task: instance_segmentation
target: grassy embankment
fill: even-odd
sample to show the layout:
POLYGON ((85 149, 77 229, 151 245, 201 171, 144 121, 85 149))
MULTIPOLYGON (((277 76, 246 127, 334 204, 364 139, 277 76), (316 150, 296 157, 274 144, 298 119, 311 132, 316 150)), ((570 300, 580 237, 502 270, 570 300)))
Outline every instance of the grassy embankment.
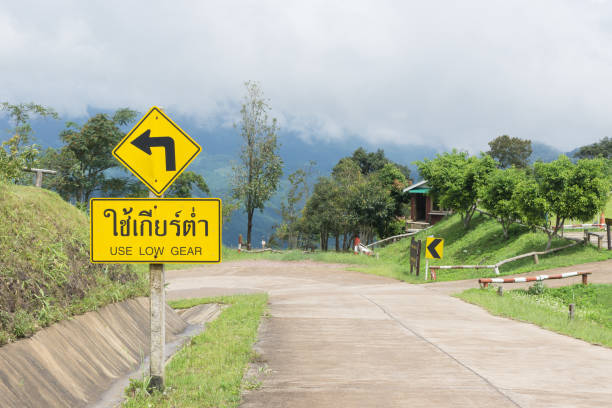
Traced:
POLYGON ((612 284, 590 284, 586 286, 579 284, 553 289, 540 285, 536 285, 529 289, 519 289, 505 292, 503 296, 497 295, 494 288, 484 289, 470 289, 456 296, 468 302, 481 306, 493 314, 527 322, 533 323, 547 329, 581 339, 596 344, 600 344, 612 348, 612 284), (576 305, 575 317, 572 321, 568 317, 568 306, 571 302, 576 305))
MULTIPOLYGON (((526 228, 518 225, 510 226, 510 239, 504 240, 501 227, 495 220, 480 214, 476 214, 468 230, 464 229, 460 217, 456 215, 447 218, 426 231, 419 233, 415 238, 423 240, 430 235, 444 239, 444 258, 440 260, 430 260, 430 265, 492 264, 514 256, 534 251, 544 251, 548 237, 543 232, 533 232, 526 228)), ((223 248, 223 261, 229 261, 244 259, 262 259, 292 261, 310 259, 314 261, 350 264, 353 270, 385 276, 416 283, 423 282, 425 260, 423 251, 421 263, 421 276, 417 277, 409 274, 409 251, 410 239, 405 239, 396 243, 375 250, 379 257, 356 256, 351 253, 319 252, 312 254, 305 254, 301 251, 286 251, 280 254, 266 252, 253 254, 239 253, 234 249, 223 248)), ((528 272, 603 260, 612 258, 612 251, 598 250, 595 247, 580 245, 551 254, 541 256, 538 266, 534 264, 533 258, 528 258, 503 265, 500 269, 500 274, 505 275, 528 272)), ((436 280, 442 281, 466 279, 495 276, 492 270, 475 270, 441 270, 436 280)), ((553 249, 574 242, 558 238, 553 241, 553 249)))
POLYGON ((47 190, 31 187, 0 184, 0 289, 0 345, 33 334, 36 330, 73 315, 81 314, 109 303, 147 294, 147 276, 137 273, 131 266, 107 265, 94 265, 89 262, 89 226, 87 216, 54 193, 47 190))
POLYGON ((267 295, 259 294, 212 298, 192 299, 169 302, 174 309, 183 309, 206 303, 222 303, 231 305, 215 320, 207 324, 206 329, 203 333, 191 339, 189 343, 175 355, 166 367, 165 376, 166 389, 162 392, 155 392, 150 396, 146 391, 146 382, 134 381, 126 391, 130 398, 124 402, 124 407, 130 408, 149 407, 233 407, 240 405, 242 388, 256 388, 259 384, 244 377, 248 363, 258 357, 252 352, 252 346, 255 341, 260 319, 266 309, 267 295))

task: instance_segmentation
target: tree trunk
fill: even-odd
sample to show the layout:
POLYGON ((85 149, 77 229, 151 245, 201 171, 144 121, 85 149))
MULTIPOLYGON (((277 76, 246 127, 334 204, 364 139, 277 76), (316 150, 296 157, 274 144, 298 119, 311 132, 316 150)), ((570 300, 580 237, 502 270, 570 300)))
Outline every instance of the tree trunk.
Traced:
POLYGON ((339 244, 340 242, 340 238, 339 234, 336 234, 335 237, 335 248, 336 252, 340 252, 340 248, 339 244))
POLYGON ((252 234, 252 225, 253 225, 252 221, 253 217, 254 209, 247 211, 248 220, 247 239, 247 250, 251 250, 251 246, 252 242, 251 240, 252 234))
POLYGON ((551 247, 553 237, 554 233, 554 232, 547 231, 548 239, 547 244, 545 250, 549 250, 551 247))
POLYGON ((466 212, 466 216, 464 220, 464 227, 467 229, 474 214, 476 209, 476 204, 473 204, 471 208, 466 212))

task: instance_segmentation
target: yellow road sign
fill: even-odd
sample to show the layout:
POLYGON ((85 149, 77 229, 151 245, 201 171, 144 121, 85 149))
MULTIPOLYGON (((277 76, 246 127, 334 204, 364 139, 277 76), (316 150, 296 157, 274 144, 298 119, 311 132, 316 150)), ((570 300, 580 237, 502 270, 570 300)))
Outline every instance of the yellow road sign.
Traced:
POLYGON ((152 107, 149 111, 138 123, 120 142, 113 151, 113 155, 157 195, 161 196, 187 166, 200 152, 201 148, 196 142, 157 107, 152 107))
POLYGON ((136 262, 157 263, 221 263, 221 200, 217 198, 194 198, 190 199, 160 198, 149 199, 145 198, 92 198, 90 202, 90 237, 91 241, 90 256, 92 263, 132 263, 136 262))
POLYGON ((443 255, 443 251, 444 241, 442 238, 427 237, 426 242, 426 249, 425 254, 426 258, 435 259, 442 259, 443 255))

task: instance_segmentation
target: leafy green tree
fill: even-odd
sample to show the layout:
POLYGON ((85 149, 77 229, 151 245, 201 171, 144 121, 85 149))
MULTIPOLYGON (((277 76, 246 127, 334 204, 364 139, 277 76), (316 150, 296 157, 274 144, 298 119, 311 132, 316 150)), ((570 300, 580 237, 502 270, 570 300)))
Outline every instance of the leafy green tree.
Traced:
POLYGON ((360 146, 349 159, 351 159, 358 164, 362 174, 366 176, 382 169, 386 165, 390 163, 395 165, 402 173, 406 179, 410 180, 410 171, 408 167, 393 162, 386 157, 383 150, 379 149, 375 152, 368 152, 360 146))
POLYGON ((351 241, 354 236, 359 233, 358 216, 355 212, 351 210, 351 203, 356 199, 357 187, 367 182, 367 178, 361 172, 359 165, 352 159, 347 157, 340 159, 332 171, 332 178, 341 193, 336 197, 338 202, 337 205, 340 210, 338 214, 337 224, 338 228, 338 235, 336 238, 337 248, 339 237, 341 234, 343 238, 342 250, 347 250, 351 245, 351 241))
POLYGON ((58 176, 54 178, 54 183, 52 187, 65 197, 83 203, 88 201, 94 191, 103 189, 107 181, 105 171, 118 165, 118 163, 112 155, 112 150, 125 134, 119 127, 134 121, 137 117, 138 112, 125 108, 119 110, 111 117, 105 114, 98 114, 89 119, 82 127, 72 122, 67 123, 66 129, 59 134, 64 144, 59 152, 48 150, 49 157, 45 158, 45 161, 59 167, 58 176))
POLYGON ((380 237, 385 236, 389 225, 393 224, 394 218, 393 213, 395 205, 389 191, 374 178, 370 178, 367 182, 357 185, 349 203, 350 210, 355 214, 360 231, 360 237, 364 243, 371 242, 376 232, 380 237))
POLYGON ((268 114, 270 107, 264 98, 263 94, 257 82, 245 82, 246 94, 241 111, 240 134, 244 142, 241 149, 240 163, 233 167, 232 191, 234 197, 241 202, 247 214, 247 249, 251 248, 253 217, 256 208, 263 212, 265 204, 271 197, 277 189, 282 172, 282 160, 278 154, 277 134, 278 130, 276 118, 269 121, 268 114))
POLYGON ((339 222, 341 210, 339 197, 341 192, 336 183, 331 178, 323 177, 318 180, 314 187, 312 196, 308 200, 304 209, 304 217, 306 221, 304 226, 307 232, 313 232, 319 235, 320 247, 322 251, 327 251, 330 234, 338 236, 338 232, 340 228, 339 222))
MULTIPOLYGON (((209 196, 210 191, 204 178, 199 174, 189 171, 184 171, 166 191, 165 196, 170 197, 188 198, 193 197, 195 192, 199 191, 209 196)), ((149 193, 149 189, 139 180, 132 178, 115 177, 106 179, 102 187, 102 192, 107 196, 140 197, 147 197, 149 193)))
POLYGON ((508 168, 512 166, 523 168, 527 167, 529 158, 532 153, 531 141, 505 135, 502 135, 489 142, 490 151, 486 152, 492 157, 498 160, 500 164, 500 168, 508 168))
POLYGON ((508 239, 509 235, 508 232, 509 226, 522 216, 514 199, 515 193, 518 185, 526 176, 524 171, 514 168, 504 170, 497 169, 490 174, 485 182, 481 187, 479 194, 481 204, 486 209, 494 216, 502 226, 504 238, 508 239))
POLYGON ((552 221, 552 217, 549 217, 550 211, 550 204, 543 195, 539 185, 535 178, 532 175, 519 181, 516 187, 515 193, 513 196, 514 205, 520 212, 522 221, 533 228, 539 228, 548 234, 548 240, 546 250, 550 249, 553 237, 555 236, 554 230, 551 226, 552 221))
POLYGON ((612 138, 605 137, 598 142, 588 145, 580 147, 578 151, 574 155, 575 157, 580 158, 592 158, 601 157, 605 158, 612 159, 612 138))
POLYGON ((334 166, 331 177, 320 178, 314 188, 313 194, 309 199, 304 209, 302 221, 299 225, 304 233, 317 233, 322 250, 327 250, 329 238, 335 238, 336 250, 347 249, 355 236, 359 235, 364 243, 371 242, 375 235, 382 237, 399 233, 404 227, 404 222, 398 219, 396 212, 398 208, 396 198, 401 204, 401 191, 407 183, 405 177, 395 164, 388 161, 379 169, 366 175, 362 173, 359 163, 351 157, 344 157, 334 166), (342 248, 340 244, 341 237, 343 241, 342 248))
POLYGON ((169 187, 166 195, 169 197, 173 197, 188 198, 193 196, 193 193, 196 188, 206 195, 210 194, 209 188, 205 180, 201 175, 191 171, 183 171, 171 186, 169 187))
POLYGON ((30 122, 32 116, 46 118, 48 117, 58 119, 58 115, 53 109, 33 103, 21 104, 11 104, 7 102, 0 103, 0 110, 7 112, 13 128, 9 130, 11 136, 7 141, 3 142, 0 151, 0 180, 7 182, 15 182, 23 177, 23 168, 30 168, 34 165, 38 152, 37 145, 30 145, 33 132, 30 122))
POLYGON ((149 189, 139 180, 134 177, 114 177, 112 178, 106 178, 103 183, 101 189, 104 196, 111 197, 149 197, 149 189))
POLYGON ((367 175, 371 173, 381 169, 384 165, 388 163, 388 159, 386 158, 383 150, 379 149, 375 152, 368 153, 360 146, 353 154, 351 158, 358 164, 361 170, 362 174, 367 175))
POLYGON ((397 166, 397 165, 390 162, 372 175, 376 181, 388 191, 395 204, 393 214, 397 217, 403 216, 402 209, 402 204, 404 204, 404 198, 403 189, 408 185, 408 181, 402 172, 397 166))
POLYGON ((606 162, 602 159, 587 160, 579 160, 577 164, 573 164, 566 156, 562 155, 556 160, 549 163, 536 162, 534 166, 534 177, 525 179, 518 184, 515 199, 516 206, 520 209, 522 217, 529 225, 541 228, 548 234, 548 241, 546 249, 550 248, 553 238, 563 226, 566 219, 577 219, 583 221, 588 221, 598 214, 606 204, 610 188, 610 182, 606 162))
POLYGON ((488 176, 495 168, 495 162, 488 154, 481 157, 470 156, 465 152, 454 150, 450 153, 438 154, 434 160, 427 159, 416 163, 423 178, 427 180, 433 194, 438 198, 442 207, 451 209, 462 214, 465 228, 469 227, 470 222, 477 207, 478 192, 488 176))

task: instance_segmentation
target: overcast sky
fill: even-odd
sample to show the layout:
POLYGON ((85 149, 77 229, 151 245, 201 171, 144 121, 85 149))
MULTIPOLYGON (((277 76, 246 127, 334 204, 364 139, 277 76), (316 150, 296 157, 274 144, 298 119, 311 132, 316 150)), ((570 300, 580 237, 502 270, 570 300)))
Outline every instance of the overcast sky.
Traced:
POLYGON ((206 127, 232 123, 238 113, 246 79, 259 81, 284 129, 311 140, 358 137, 375 142, 406 144, 436 144, 473 150, 485 149, 487 141, 502 134, 544 142, 566 150, 612 135, 612 4, 608 1, 581 0, 343 1, 100 1, 48 1, 0 0, 0 100, 19 102, 33 101, 54 107, 64 115, 83 115, 88 107, 107 109, 129 106, 144 112, 152 105, 162 106, 169 112, 192 115, 206 127))

